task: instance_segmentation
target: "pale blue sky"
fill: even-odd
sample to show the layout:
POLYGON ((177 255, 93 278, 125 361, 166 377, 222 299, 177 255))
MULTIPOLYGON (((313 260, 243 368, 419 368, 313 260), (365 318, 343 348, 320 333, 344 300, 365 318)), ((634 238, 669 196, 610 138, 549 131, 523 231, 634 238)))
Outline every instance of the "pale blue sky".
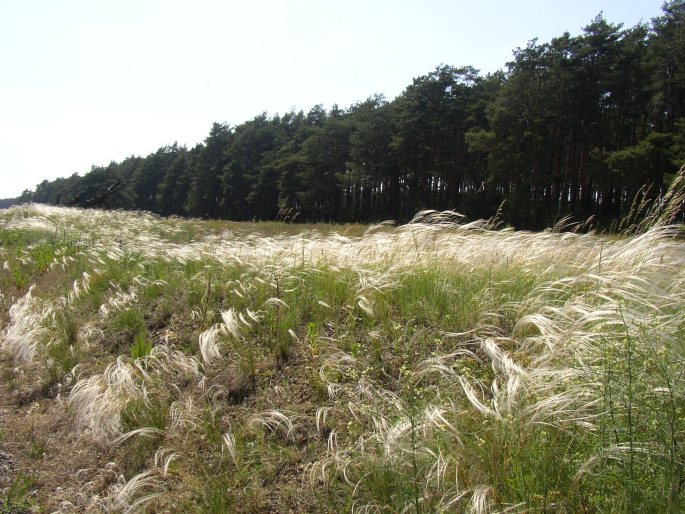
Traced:
POLYGON ((15 196, 45 179, 87 172, 93 164, 104 165, 132 154, 143 156, 175 141, 190 147, 206 138, 213 121, 238 124, 264 111, 283 114, 292 108, 308 110, 315 104, 346 107, 377 92, 394 99, 417 76, 426 74, 441 63, 457 66, 472 65, 484 73, 503 68, 514 50, 536 36, 542 43, 567 31, 577 34, 602 10, 607 21, 631 26, 661 14, 662 0, 576 0, 567 3, 548 0, 495 1, 427 0, 291 0, 212 1, 208 0, 0 0, 0 198, 15 196))

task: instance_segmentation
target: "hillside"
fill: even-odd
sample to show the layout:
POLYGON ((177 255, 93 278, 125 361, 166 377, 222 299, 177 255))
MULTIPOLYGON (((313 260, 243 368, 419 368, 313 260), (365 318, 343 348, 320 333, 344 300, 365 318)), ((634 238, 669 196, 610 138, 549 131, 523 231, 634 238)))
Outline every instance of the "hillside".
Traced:
POLYGON ((682 511, 685 474, 685 376, 685 248, 674 227, 662 224, 631 236, 501 230, 486 222, 463 224, 455 213, 423 212, 405 226, 304 226, 196 221, 134 213, 54 207, 35 204, 0 211, 0 292, 2 328, 0 375, 0 512, 24 512, 33 506, 44 512, 473 512, 502 511, 682 511))

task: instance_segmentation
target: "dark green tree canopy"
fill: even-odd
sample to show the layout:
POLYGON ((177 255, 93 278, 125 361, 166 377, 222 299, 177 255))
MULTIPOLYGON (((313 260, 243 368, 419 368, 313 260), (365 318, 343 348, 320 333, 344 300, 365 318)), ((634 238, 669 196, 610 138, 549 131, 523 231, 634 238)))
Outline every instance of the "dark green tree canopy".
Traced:
POLYGON ((145 157, 132 157, 83 174, 44 182, 23 194, 20 200, 93 207, 141 209, 163 214, 211 218, 349 221, 408 220, 420 209, 455 209, 471 219, 492 217, 498 211, 502 221, 520 228, 541 229, 569 216, 580 222, 592 217, 599 227, 608 227, 628 214, 634 201, 659 201, 685 157, 685 0, 666 1, 662 15, 645 24, 629 27, 607 22, 600 13, 576 37, 566 33, 545 43, 535 39, 515 51, 505 70, 483 76, 475 68, 443 65, 416 79, 392 102, 377 94, 348 108, 315 106, 306 113, 293 111, 271 117, 265 112, 237 126, 215 122, 203 143, 190 150, 175 143, 145 157))

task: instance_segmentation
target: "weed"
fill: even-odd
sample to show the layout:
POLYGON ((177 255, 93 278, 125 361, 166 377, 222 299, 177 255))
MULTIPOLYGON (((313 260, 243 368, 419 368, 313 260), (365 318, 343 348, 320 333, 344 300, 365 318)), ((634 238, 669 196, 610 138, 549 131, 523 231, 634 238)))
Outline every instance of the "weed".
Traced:
POLYGON ((146 333, 144 331, 140 331, 135 335, 133 344, 131 345, 130 350, 131 358, 134 360, 143 358, 151 354, 153 344, 147 337, 146 333))
POLYGON ((313 322, 309 322, 306 327, 307 331, 307 341, 309 349, 310 354, 312 358, 316 358, 319 353, 319 332, 317 324, 313 322))
POLYGON ((0 514, 17 514, 28 511, 33 506, 34 502, 31 496, 31 489, 35 482, 34 478, 30 475, 20 472, 19 471, 13 480, 9 488, 5 493, 4 498, 0 498, 0 514))
POLYGON ((126 308, 116 314, 112 322, 112 327, 122 330, 127 330, 134 334, 138 334, 144 327, 144 321, 143 316, 139 309, 135 308, 126 308))
POLYGON ((77 365, 80 359, 80 351, 77 338, 78 326, 73 311, 67 307, 55 310, 51 324, 51 328, 54 335, 50 342, 46 345, 45 352, 48 359, 48 386, 59 383, 64 377, 68 373, 77 365))
MULTIPOLYGON (((35 229, 44 218, 79 232, 79 262, 63 261, 77 283, 61 297, 53 290, 34 289, 12 306, 1 348, 21 364, 42 358, 54 364, 55 379, 77 364, 80 373, 68 396, 75 424, 103 444, 127 441, 126 475, 142 472, 145 477, 170 475, 164 499, 180 511, 258 511, 274 501, 286 511, 343 510, 359 512, 548 511, 582 512, 683 511, 685 474, 685 378, 683 268, 685 250, 672 227, 658 226, 630 237, 496 231, 484 224, 458 225, 447 213, 425 213, 409 226, 333 233, 320 225, 307 232, 293 226, 166 220, 147 215, 31 206, 30 226, 16 216, 14 233, 0 235, 9 269, 27 273, 27 286, 36 275, 52 273, 48 249, 54 248, 53 263, 72 250, 60 247, 58 232, 35 229), (161 442, 180 454, 172 467, 152 462, 161 442), (304 469, 315 488, 300 489, 300 470, 304 469), (89 330, 101 331, 105 337, 88 338, 89 330), (147 336, 159 333, 154 347, 147 336)), ((122 493, 122 511, 138 501, 122 493)), ((9 287, 16 287, 9 272, 3 274, 9 287)))
POLYGON ((41 459, 44 456, 47 444, 46 441, 38 437, 34 434, 32 434, 32 438, 30 442, 29 456, 34 459, 37 460, 41 459))
POLYGON ((151 428, 159 431, 163 431, 167 428, 168 422, 168 406, 163 402, 157 399, 135 399, 128 402, 123 409, 121 413, 121 418, 122 428, 124 432, 132 431, 141 428, 151 428))
POLYGON ((55 256, 55 250, 53 246, 45 244, 34 247, 31 253, 34 262, 40 275, 43 275, 47 271, 54 260, 55 256))
POLYGON ((14 267, 12 270, 12 274, 14 281, 15 286, 17 290, 22 290, 26 288, 29 282, 30 278, 29 274, 21 268, 14 267))

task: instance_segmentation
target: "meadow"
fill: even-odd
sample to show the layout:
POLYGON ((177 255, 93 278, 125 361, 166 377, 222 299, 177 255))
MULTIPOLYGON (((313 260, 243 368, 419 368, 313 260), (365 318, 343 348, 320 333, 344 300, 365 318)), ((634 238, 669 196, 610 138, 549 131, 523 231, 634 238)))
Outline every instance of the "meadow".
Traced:
POLYGON ((683 512, 685 503, 685 249, 679 228, 659 221, 622 235, 573 232, 567 228, 534 233, 499 228, 494 220, 466 223, 452 212, 422 212, 408 225, 295 225, 186 220, 140 213, 74 209, 31 204, 0 211, 0 352, 0 467, 0 512, 146 512, 353 512, 357 513, 508 512, 683 512))

